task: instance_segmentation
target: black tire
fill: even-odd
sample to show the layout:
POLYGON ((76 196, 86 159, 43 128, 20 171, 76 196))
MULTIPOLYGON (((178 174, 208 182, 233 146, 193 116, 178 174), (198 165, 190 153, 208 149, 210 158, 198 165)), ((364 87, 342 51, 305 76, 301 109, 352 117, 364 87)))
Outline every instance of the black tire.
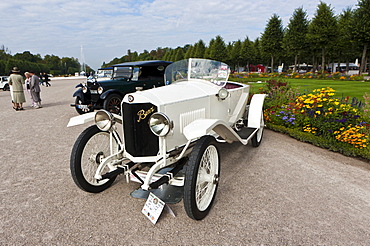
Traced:
POLYGON ((4 84, 3 91, 10 91, 10 87, 7 83, 5 86, 4 84))
POLYGON ((112 113, 119 114, 120 114, 121 110, 121 103, 123 98, 121 95, 115 94, 111 94, 104 100, 103 107, 104 109, 112 113))
MULTIPOLYGON (((79 188, 87 192, 96 193, 100 192, 110 187, 114 181, 116 177, 110 179, 106 179, 99 182, 98 183, 94 177, 95 173, 99 165, 100 157, 106 157, 110 155, 110 146, 109 133, 99 130, 97 126, 93 125, 84 130, 77 139, 73 147, 70 159, 70 168, 73 180, 79 188)), ((116 140, 115 149, 112 151, 119 151, 119 146, 116 140)), ((101 175, 110 171, 107 167, 101 173, 101 175)))
MULTIPOLYGON (((90 112, 94 111, 90 109, 90 107, 88 111, 85 111, 79 108, 75 107, 78 114, 81 114, 79 115, 84 114, 90 112)), ((76 105, 81 105, 82 103, 81 99, 78 97, 76 97, 75 102, 76 105)))
POLYGON ((260 124, 260 128, 256 134, 252 137, 252 146, 254 147, 258 147, 262 141, 263 137, 264 125, 263 112, 262 114, 260 124))
POLYGON ((187 215, 194 220, 201 220, 207 216, 213 204, 215 197, 217 191, 220 171, 220 159, 219 154, 214 137, 208 136, 204 136, 196 143, 190 155, 186 168, 184 190, 184 205, 187 215), (200 194, 200 190, 205 192, 200 194))

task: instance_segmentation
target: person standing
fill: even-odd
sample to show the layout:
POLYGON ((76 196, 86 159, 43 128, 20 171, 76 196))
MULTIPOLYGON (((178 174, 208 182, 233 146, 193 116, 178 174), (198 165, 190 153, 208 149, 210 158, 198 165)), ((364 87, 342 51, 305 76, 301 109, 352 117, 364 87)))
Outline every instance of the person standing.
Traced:
POLYGON ((38 109, 38 108, 42 108, 41 103, 41 99, 40 94, 41 90, 39 84, 40 84, 39 77, 37 77, 33 71, 31 71, 29 72, 31 76, 30 85, 31 95, 33 99, 36 104, 35 108, 38 109))
POLYGON ((20 70, 16 67, 14 67, 12 71, 12 73, 9 77, 8 82, 12 87, 12 94, 13 108, 17 111, 19 110, 23 110, 23 103, 26 102, 25 96, 24 94, 24 90, 23 85, 24 87, 25 82, 23 78, 20 74, 20 70))
POLYGON ((25 76, 26 80, 25 78, 26 90, 27 92, 30 97, 31 101, 32 102, 31 107, 35 107, 36 105, 32 97, 31 93, 30 84, 31 76, 29 72, 25 72, 25 76))
POLYGON ((48 82, 50 81, 49 77, 47 73, 44 73, 44 77, 43 75, 46 87, 50 86, 52 85, 48 82))
POLYGON ((44 85, 43 81, 43 77, 41 72, 39 78, 39 84, 44 85))

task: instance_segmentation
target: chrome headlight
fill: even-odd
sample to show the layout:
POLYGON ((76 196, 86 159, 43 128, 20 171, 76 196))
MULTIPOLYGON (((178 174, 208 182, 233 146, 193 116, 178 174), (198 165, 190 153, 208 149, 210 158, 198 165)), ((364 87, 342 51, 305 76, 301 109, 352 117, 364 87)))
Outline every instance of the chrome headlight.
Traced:
POLYGON ((169 118, 164 114, 162 113, 155 113, 151 115, 149 119, 149 126, 152 132, 156 135, 160 137, 166 136, 170 131, 173 127, 173 125, 169 118))
POLYGON ((225 100, 229 95, 229 91, 224 88, 221 88, 216 96, 220 99, 223 100, 225 100))
POLYGON ((87 93, 88 89, 86 86, 83 86, 82 89, 83 93, 87 93))
POLYGON ((115 123, 113 115, 109 112, 105 110, 99 110, 95 115, 95 123, 100 130, 105 131, 109 131, 114 124, 115 123))
POLYGON ((97 91, 99 93, 97 94, 102 94, 104 90, 102 87, 98 87, 97 91))

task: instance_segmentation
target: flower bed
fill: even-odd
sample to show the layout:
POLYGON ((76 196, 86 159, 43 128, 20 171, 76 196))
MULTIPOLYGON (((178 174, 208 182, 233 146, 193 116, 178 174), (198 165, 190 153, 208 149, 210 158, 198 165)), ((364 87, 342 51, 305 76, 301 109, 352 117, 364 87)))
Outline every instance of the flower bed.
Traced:
POLYGON ((301 94, 282 82, 278 83, 274 80, 267 81, 267 91, 261 91, 267 94, 264 113, 266 125, 272 129, 287 133, 303 141, 312 143, 316 145, 338 151, 347 155, 364 157, 370 160, 370 152, 368 148, 370 129, 369 119, 363 114, 369 109, 365 108, 360 109, 350 103, 348 97, 341 100, 335 96, 335 90, 329 87, 325 88, 316 89, 307 94, 301 94))

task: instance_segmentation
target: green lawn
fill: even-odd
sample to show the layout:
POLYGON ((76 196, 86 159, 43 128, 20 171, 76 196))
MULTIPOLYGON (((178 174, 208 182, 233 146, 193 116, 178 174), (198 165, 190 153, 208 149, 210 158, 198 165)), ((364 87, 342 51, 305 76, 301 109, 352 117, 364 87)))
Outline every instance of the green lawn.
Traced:
MULTIPOLYGON (((365 82, 359 81, 338 81, 334 80, 312 79, 280 79, 286 81, 294 88, 299 88, 301 93, 310 93, 314 89, 330 87, 334 89, 337 97, 339 98, 349 96, 350 98, 355 97, 359 100, 363 101, 363 96, 366 91, 370 96, 370 81, 365 82)), ((255 93, 259 88, 264 87, 264 83, 256 83, 256 79, 253 78, 254 82, 249 82, 247 78, 239 79, 233 78, 229 80, 231 80, 250 84, 252 86, 251 91, 255 93)), ((265 78, 260 78, 257 80, 261 81, 268 80, 265 78)))

